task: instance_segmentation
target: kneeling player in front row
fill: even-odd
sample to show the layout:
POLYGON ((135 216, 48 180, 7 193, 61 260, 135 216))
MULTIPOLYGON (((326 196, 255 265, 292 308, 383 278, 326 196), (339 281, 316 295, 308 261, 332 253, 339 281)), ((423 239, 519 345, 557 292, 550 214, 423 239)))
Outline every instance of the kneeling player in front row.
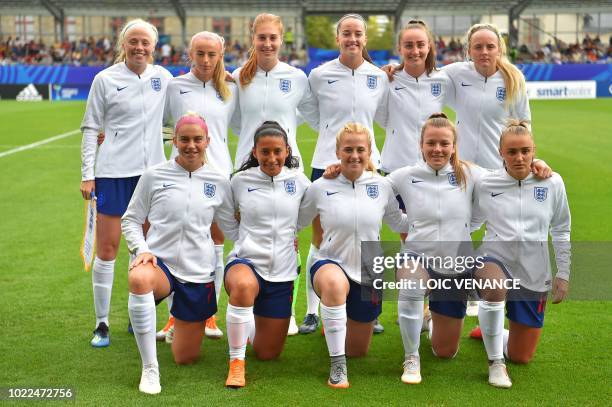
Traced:
POLYGON ((234 217, 232 198, 229 180, 206 165, 205 152, 209 142, 207 125, 200 116, 188 114, 179 119, 175 126, 174 143, 179 153, 177 158, 156 166, 145 172, 139 182, 122 221, 122 229, 130 251, 138 255, 130 267, 128 309, 143 366, 139 388, 141 392, 155 394, 161 391, 155 339, 156 316, 155 303, 174 292, 174 300, 171 311, 175 318, 175 329, 172 351, 177 364, 195 363, 199 356, 205 321, 217 310, 214 283, 215 254, 210 229, 213 220, 218 223, 230 239, 235 240, 238 230, 238 224, 234 217), (145 239, 142 230, 142 226, 147 218, 151 226, 145 239))
POLYGON ((299 168, 298 159, 292 155, 287 133, 276 121, 266 121, 255 131, 253 148, 249 157, 233 177, 231 183, 236 209, 240 218, 239 238, 228 258, 224 283, 229 296, 226 318, 230 363, 226 386, 235 388, 245 386, 245 351, 249 336, 257 358, 264 360, 276 359, 282 351, 290 322, 294 281, 297 277, 297 259, 295 243, 297 236, 297 221, 301 203, 310 182, 299 168))
POLYGON ((502 287, 482 290, 478 313, 484 343, 491 368, 499 365, 497 374, 489 376, 489 383, 497 387, 508 387, 512 385, 504 364, 504 354, 512 361, 518 363, 528 363, 534 355, 541 333, 548 290, 552 288, 554 304, 561 302, 567 293, 570 270, 570 212, 563 181, 557 173, 545 180, 536 179, 529 172, 535 153, 535 144, 526 122, 513 120, 501 134, 499 151, 504 162, 504 168, 484 175, 475 188, 476 203, 474 216, 477 222, 485 220, 487 228, 481 249, 487 256, 484 268, 475 274, 475 278, 501 281, 509 277, 520 281, 520 290, 506 290, 502 287), (548 250, 548 237, 551 233, 558 272, 552 281, 548 250), (509 326, 509 331, 504 329, 504 299, 509 326))
POLYGON ((299 225, 306 225, 318 214, 324 231, 320 249, 310 272, 314 290, 321 299, 321 314, 325 329, 325 336, 331 360, 331 367, 328 385, 337 388, 349 388, 346 360, 346 356, 357 357, 366 355, 369 349, 374 322, 382 310, 381 298, 369 282, 362 281, 361 268, 361 241, 378 241, 383 220, 397 231, 407 231, 406 215, 402 214, 390 184, 381 176, 376 173, 370 158, 372 150, 372 138, 366 127, 356 123, 348 123, 340 131, 336 139, 336 154, 340 161, 341 174, 335 179, 320 178, 312 184, 305 196, 304 208, 300 213, 299 225))

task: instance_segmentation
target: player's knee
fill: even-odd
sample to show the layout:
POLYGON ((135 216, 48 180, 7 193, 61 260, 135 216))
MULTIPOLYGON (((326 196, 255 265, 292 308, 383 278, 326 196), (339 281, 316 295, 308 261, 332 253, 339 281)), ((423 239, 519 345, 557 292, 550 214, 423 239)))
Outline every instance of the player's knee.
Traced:
POLYGON ((509 360, 513 363, 518 364, 528 364, 533 358, 533 354, 525 354, 527 353, 519 354, 512 354, 511 352, 508 356, 509 360))
POLYGON ((270 350, 262 350, 254 349, 255 353, 257 359, 263 361, 275 360, 279 357, 281 352, 280 351, 270 350))
POLYGON ((432 346, 432 353, 437 357, 443 359, 453 359, 456 355, 458 351, 458 346, 446 345, 448 346, 432 346))
POLYGON ((234 297, 240 297, 240 298, 248 296, 253 293, 256 289, 256 283, 251 279, 235 279, 231 284, 231 296, 234 297))
POLYGON ((137 293, 144 293, 149 292, 153 290, 154 284, 154 276, 150 273, 149 273, 144 269, 145 265, 134 269, 129 272, 128 277, 128 283, 130 292, 137 293))
POLYGON ((187 365, 195 363, 199 358, 199 353, 186 353, 176 354, 176 353, 172 356, 174 356, 175 363, 178 365, 187 365))
POLYGON ((116 258, 118 250, 119 242, 115 243, 116 242, 106 242, 104 243, 98 243, 97 249, 96 256, 102 260, 113 260, 116 258))

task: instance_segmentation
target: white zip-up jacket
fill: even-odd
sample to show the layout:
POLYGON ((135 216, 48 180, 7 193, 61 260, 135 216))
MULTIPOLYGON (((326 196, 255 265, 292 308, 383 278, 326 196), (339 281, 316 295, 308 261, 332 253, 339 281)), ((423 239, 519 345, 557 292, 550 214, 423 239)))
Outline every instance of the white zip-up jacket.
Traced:
POLYGON ((215 264, 214 244, 210 232, 211 223, 216 221, 229 239, 236 240, 238 236, 238 224, 234 217, 233 201, 229 179, 206 165, 193 172, 187 171, 174 160, 169 160, 146 171, 140 179, 126 211, 122 218, 122 228, 129 250, 137 255, 148 252, 162 259, 174 276, 186 282, 204 283, 213 281, 215 264), (141 227, 148 218, 150 228, 145 239, 141 227))
MULTIPOLYGON (((341 174, 335 179, 320 178, 311 185, 305 195, 303 207, 300 211, 298 224, 301 229, 310 224, 315 215, 319 215, 323 231, 323 239, 316 260, 329 259, 339 263, 350 279, 358 283, 362 283, 362 241, 376 242, 380 240, 380 231, 383 221, 397 232, 406 232, 408 227, 407 216, 401 212, 392 187, 384 177, 369 171, 365 171, 358 179, 352 182, 341 174)), ((377 249, 369 247, 376 256, 377 249)), ((372 253, 364 254, 368 258, 372 253)))
POLYGON ((372 146, 371 159, 376 168, 380 168, 380 154, 375 142, 373 126, 375 118, 380 121, 378 116, 382 115, 389 87, 388 78, 384 72, 365 60, 357 69, 353 70, 342 64, 337 58, 322 65, 312 70, 309 76, 309 82, 319 114, 318 127, 318 137, 311 166, 320 169, 324 169, 329 165, 339 162, 336 156, 336 135, 347 122, 357 122, 368 128, 372 137, 372 146))
MULTIPOLYGON (((168 86, 164 114, 165 122, 173 126, 183 115, 190 111, 197 113, 205 119, 209 131, 210 143, 206 150, 207 163, 221 173, 228 177, 234 169, 228 147, 228 130, 234 113, 237 105, 237 86, 229 81, 227 84, 231 93, 227 100, 223 101, 220 95, 215 89, 212 79, 205 83, 199 80, 193 73, 189 73, 172 79, 168 86)), ((175 158, 179 153, 174 145, 172 149, 171 158, 175 158)))
POLYGON ((298 122, 296 108, 307 119, 316 115, 311 111, 314 107, 307 77, 301 70, 279 61, 271 71, 267 72, 258 67, 255 76, 249 85, 242 87, 239 80, 240 67, 232 73, 238 87, 239 99, 239 116, 240 130, 234 165, 237 170, 249 156, 253 146, 255 130, 265 121, 273 120, 279 123, 287 133, 293 155, 299 158, 301 167, 303 172, 303 164, 296 139, 298 122))
POLYGON ((146 168, 165 161, 162 134, 162 121, 165 97, 167 86, 172 76, 164 67, 149 65, 141 75, 132 72, 125 63, 119 63, 103 70, 95 76, 88 98, 85 114, 81 126, 83 137, 81 149, 82 169, 82 180, 92 180, 97 177, 112 178, 122 178, 142 175, 146 168), (96 157, 97 136, 101 132, 105 133, 105 141, 98 147, 96 157))
POLYGON ((386 174, 408 165, 413 165, 422 161, 420 146, 421 128, 430 115, 442 111, 445 105, 450 105, 454 97, 455 89, 449 77, 442 71, 432 71, 429 77, 426 72, 416 79, 403 70, 394 74, 394 79, 390 86, 388 97, 384 105, 384 112, 379 123, 386 128, 386 135, 381 158, 382 163, 381 168, 386 174))
POLYGON ((498 153, 500 136, 502 131, 506 126, 509 118, 514 118, 531 121, 531 116, 527 94, 519 94, 512 104, 505 107, 506 89, 502 74, 498 71, 493 75, 486 78, 476 71, 472 62, 458 62, 446 66, 442 69, 451 79, 455 88, 455 97, 450 106, 457 112, 456 123, 458 134, 459 157, 464 160, 472 161, 484 168, 497 169, 502 167, 502 160, 498 153))
MULTIPOLYGON (((393 172, 386 177, 404 202, 409 223, 408 235, 405 243, 402 247, 402 252, 424 253, 429 256, 450 257, 471 255, 471 225, 474 185, 482 175, 484 170, 474 165, 464 166, 464 172, 466 176, 466 183, 464 187, 459 187, 453 167, 449 164, 437 171, 433 169, 425 162, 421 162, 413 166, 404 167, 393 172)), ((450 268, 431 267, 439 273, 452 274, 456 272, 450 268)))
POLYGON ((274 177, 267 176, 258 166, 235 174, 232 178, 231 183, 236 211, 240 213, 240 233, 232 251, 228 256, 228 262, 238 258, 246 258, 252 262, 258 274, 265 280, 275 282, 292 281, 297 278, 297 260, 294 241, 297 236, 297 224, 300 205, 310 182, 301 170, 283 168, 280 174, 274 177))
POLYGON ((557 277, 569 281, 570 269, 570 237, 571 217, 563 180, 556 172, 551 178, 539 180, 531 174, 523 180, 519 181, 510 176, 504 168, 493 172, 485 174, 476 188, 477 203, 474 212, 474 218, 486 221, 487 228, 481 249, 483 253, 501 260, 507 267, 512 277, 520 279, 521 286, 537 292, 543 292, 551 289, 551 269, 548 251, 548 234, 552 236, 557 268, 557 277))

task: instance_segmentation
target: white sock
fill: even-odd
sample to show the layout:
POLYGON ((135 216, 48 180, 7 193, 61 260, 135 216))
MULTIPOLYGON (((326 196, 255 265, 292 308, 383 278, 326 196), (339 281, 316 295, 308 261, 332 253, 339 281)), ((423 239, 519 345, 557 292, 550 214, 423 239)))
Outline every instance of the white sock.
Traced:
POLYGON ((504 356, 507 360, 508 358, 508 345, 509 335, 509 331, 508 329, 504 329, 503 332, 503 348, 504 356))
POLYGON ((215 278, 214 283, 216 295, 216 300, 218 304, 221 293, 223 282, 224 272, 223 268, 224 268, 223 256, 224 252, 224 244, 215 245, 215 253, 216 257, 215 270, 215 278))
POLYGON ((92 272, 92 276, 93 294, 96 318, 96 327, 103 321, 109 327, 109 315, 112 289, 114 274, 114 268, 115 260, 104 261, 95 256, 92 272))
POLYGON ((129 293, 128 304, 128 311, 137 344, 142 360, 143 366, 154 364, 158 364, 157 360, 156 345, 156 313, 154 296, 152 291, 142 295, 129 293))
POLYGON ((503 359, 503 341, 504 319, 504 301, 498 302, 492 302, 481 300, 479 303, 478 316, 483 340, 489 361, 503 359))
POLYGON ((320 305, 321 311, 321 315, 325 329, 325 336, 330 356, 336 356, 345 355, 345 346, 347 325, 346 304, 328 307, 321 303, 320 305))
POLYGON ((251 322, 253 319, 253 307, 239 307, 229 304, 228 303, 226 313, 227 335, 229 346, 229 354, 230 360, 237 359, 245 359, 247 340, 251 330, 251 322))
POLYGON ((174 292, 171 292, 166 298, 167 306, 169 314, 169 316, 172 316, 171 311, 173 303, 174 292))
POLYGON ((412 298, 404 300, 398 300, 398 307, 399 325, 405 352, 405 356, 414 355, 419 355, 420 336, 424 314, 423 303, 424 305, 424 300, 421 296, 421 299, 412 298))
POLYGON ((251 318, 249 322, 249 340, 252 345, 254 344, 255 337, 256 333, 256 329, 255 318, 253 313, 251 313, 251 318))
POLYGON ((430 318, 428 322, 428 339, 431 340, 433 333, 433 318, 430 318))
POLYGON ((307 296, 307 314, 312 314, 319 315, 319 308, 320 300, 314 290, 312 286, 311 279, 310 270, 314 262, 314 258, 318 255, 318 250, 315 246, 311 244, 307 258, 306 264, 307 296))

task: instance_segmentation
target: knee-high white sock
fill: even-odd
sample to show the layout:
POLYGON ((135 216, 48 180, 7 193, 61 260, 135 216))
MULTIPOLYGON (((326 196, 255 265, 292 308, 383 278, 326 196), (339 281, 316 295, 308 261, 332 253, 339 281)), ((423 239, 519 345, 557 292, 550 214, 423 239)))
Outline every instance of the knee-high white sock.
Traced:
POLYGON ((307 296, 307 314, 312 314, 319 315, 319 308, 320 300, 314 290, 312 286, 311 279, 310 270, 314 262, 314 258, 318 255, 318 250, 315 246, 311 244, 307 258, 306 264, 307 296))
POLYGON ((398 302, 398 307, 399 325, 405 352, 405 356, 414 355, 419 355, 420 335, 423 322, 424 312, 423 308, 424 300, 422 296, 420 299, 414 298, 410 298, 402 299, 401 293, 398 302))
POLYGON ((433 335, 433 318, 430 318, 428 322, 428 338, 430 341, 433 335))
POLYGON ((218 304, 221 293, 223 282, 224 273, 223 272, 223 260, 224 244, 215 245, 215 254, 216 258, 215 269, 215 278, 214 283, 216 295, 216 300, 218 304))
POLYGON ((96 318, 96 326, 102 322, 106 323, 107 327, 109 324, 108 317, 109 317, 111 297, 114 274, 114 268, 115 260, 104 261, 95 256, 92 272, 92 276, 93 294, 96 318))
POLYGON ((253 319, 253 307, 239 307, 229 304, 228 303, 226 312, 227 334, 229 346, 229 354, 230 360, 237 359, 244 359, 245 357, 247 341, 251 330, 251 322, 253 319))
POLYGON ((491 361, 503 359, 503 341, 504 319, 504 302, 491 302, 481 300, 479 303, 478 316, 483 340, 488 357, 491 361))
POLYGON ((128 304, 128 310, 135 337, 142 360, 143 366, 154 364, 158 364, 157 360, 156 345, 156 317, 155 302, 153 292, 140 295, 129 293, 128 304))
POLYGON ((253 313, 251 313, 251 317, 249 323, 249 340, 251 344, 254 344, 255 337, 256 333, 256 329, 255 318, 253 313))
POLYGON ((508 348, 509 334, 509 330, 505 329, 503 331, 503 349, 504 357, 508 359, 508 348))
POLYGON ((321 311, 321 315, 325 329, 325 336, 330 356, 336 356, 345 355, 345 346, 347 325, 346 304, 328 307, 321 303, 320 305, 321 311))

